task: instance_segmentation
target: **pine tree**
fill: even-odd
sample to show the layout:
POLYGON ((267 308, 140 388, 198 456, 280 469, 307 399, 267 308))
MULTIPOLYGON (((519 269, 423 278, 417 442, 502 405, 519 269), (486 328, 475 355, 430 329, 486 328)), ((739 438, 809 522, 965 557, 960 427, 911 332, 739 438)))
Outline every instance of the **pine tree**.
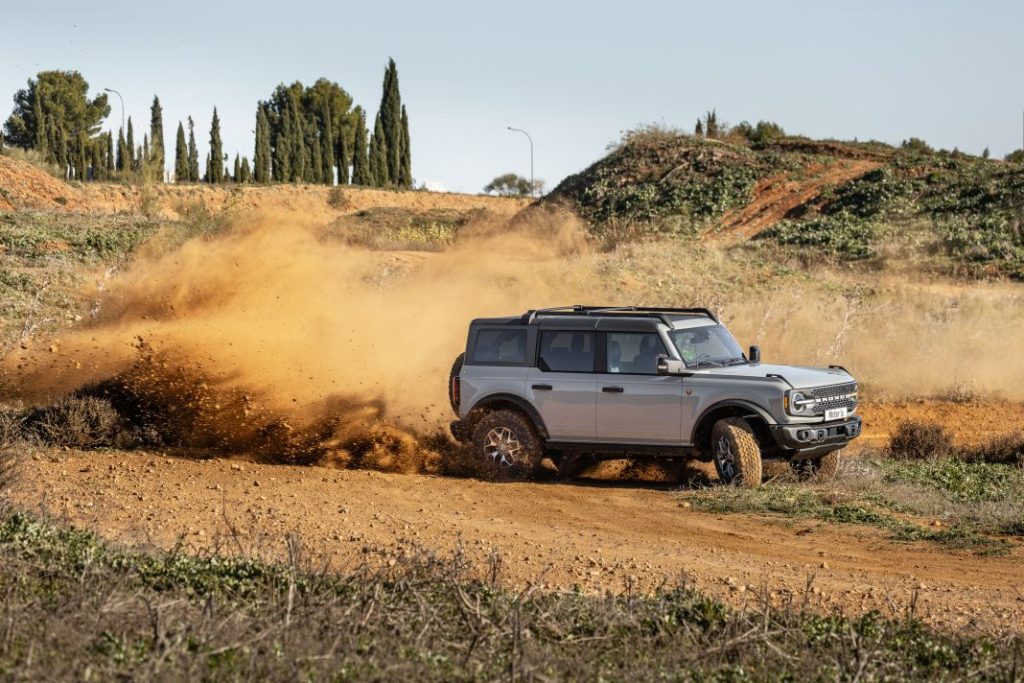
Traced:
POLYGON ((135 146, 134 141, 133 125, 131 117, 129 115, 127 123, 127 137, 126 142, 129 154, 125 169, 132 171, 136 170, 135 146))
POLYGON ((237 183, 241 182, 241 167, 240 156, 236 151, 236 156, 234 162, 234 167, 232 177, 233 181, 237 183))
POLYGON ((411 187, 413 182, 411 170, 411 144, 409 135, 408 116, 404 105, 403 104, 401 119, 401 150, 398 183, 399 187, 411 187))
POLYGON ((352 183, 356 185, 369 186, 373 183, 369 167, 367 137, 365 114, 360 109, 357 121, 352 159, 352 183))
POLYGON ((128 150, 123 128, 119 128, 119 134, 117 150, 117 156, 116 167, 117 171, 123 173, 130 170, 130 162, 128 150))
POLYGON ((397 68, 393 59, 389 59, 388 65, 385 71, 381 103, 378 113, 381 125, 382 132, 380 136, 376 135, 376 125, 374 136, 379 138, 378 143, 378 151, 383 154, 386 169, 384 173, 379 174, 385 185, 393 182, 398 183, 401 174, 402 134, 402 125, 401 121, 402 109, 398 80, 397 68))
POLYGON ((257 109, 256 132, 256 143, 254 157, 254 178, 256 183, 269 183, 271 179, 271 159, 270 128, 264 107, 258 104, 257 109))
POLYGON ((162 181, 164 174, 165 163, 164 140, 164 134, 162 120, 162 109, 158 97, 154 96, 153 102, 151 106, 151 124, 149 137, 150 141, 150 162, 157 170, 156 176, 162 181))
POLYGON ((197 147, 194 132, 194 124, 193 119, 189 115, 188 120, 189 133, 188 140, 188 180, 191 182, 197 182, 200 180, 199 175, 199 160, 197 147))
POLYGON ((337 181, 339 185, 347 185, 349 182, 349 175, 350 161, 344 128, 338 133, 338 152, 336 157, 338 170, 337 181))
POLYGON ((187 145, 183 124, 179 120, 176 136, 174 177, 176 183, 189 182, 188 157, 187 145))
POLYGON ((325 108, 320 137, 322 166, 321 179, 324 184, 329 186, 334 184, 334 174, 335 158, 334 154, 335 140, 335 135, 333 125, 333 121, 329 104, 326 104, 325 108))
POLYGON ((219 118, 216 107, 214 107, 211 125, 210 140, 210 153, 211 161, 209 177, 209 181, 212 185, 224 182, 224 153, 223 153, 219 118))

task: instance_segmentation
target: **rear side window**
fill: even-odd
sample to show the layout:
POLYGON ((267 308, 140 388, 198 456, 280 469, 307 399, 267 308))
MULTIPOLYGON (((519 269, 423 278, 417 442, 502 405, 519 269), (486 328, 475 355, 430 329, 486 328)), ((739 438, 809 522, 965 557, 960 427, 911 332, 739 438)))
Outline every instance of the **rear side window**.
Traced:
POLYGON ((479 364, 524 364, 526 359, 526 347, 527 333, 526 329, 482 329, 477 332, 474 347, 471 356, 471 362, 479 364))
POLYGON ((594 333, 573 331, 548 331, 541 333, 538 366, 542 371, 561 372, 593 372, 595 352, 594 333))
POLYGON ((659 335, 651 333, 607 333, 607 346, 607 373, 637 374, 657 374, 657 361, 659 355, 667 355, 664 345, 659 335))

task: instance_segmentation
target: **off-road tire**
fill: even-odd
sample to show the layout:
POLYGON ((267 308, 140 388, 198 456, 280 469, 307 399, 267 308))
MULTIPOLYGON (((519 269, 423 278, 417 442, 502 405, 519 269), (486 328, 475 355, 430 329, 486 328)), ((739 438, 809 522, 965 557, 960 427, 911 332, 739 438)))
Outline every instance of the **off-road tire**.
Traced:
POLYGON ((789 464, 793 472, 801 479, 816 479, 824 481, 833 479, 838 472, 840 461, 840 450, 835 450, 816 458, 799 460, 791 460, 789 464))
POLYGON ((459 407, 455 402, 452 390, 452 380, 461 373, 464 362, 465 353, 460 353, 455 360, 450 371, 448 386, 448 390, 450 405, 457 415, 459 411, 459 407))
POLYGON ((471 444, 473 460, 478 464, 480 477, 490 479, 514 479, 527 477, 535 473, 545 455, 542 442, 529 418, 517 410, 500 409, 484 414, 475 425, 471 444))
POLYGON ((762 463, 760 446, 752 429, 744 418, 731 417, 722 419, 716 422, 712 430, 710 450, 719 478, 723 484, 755 489, 760 486, 762 478, 762 463))

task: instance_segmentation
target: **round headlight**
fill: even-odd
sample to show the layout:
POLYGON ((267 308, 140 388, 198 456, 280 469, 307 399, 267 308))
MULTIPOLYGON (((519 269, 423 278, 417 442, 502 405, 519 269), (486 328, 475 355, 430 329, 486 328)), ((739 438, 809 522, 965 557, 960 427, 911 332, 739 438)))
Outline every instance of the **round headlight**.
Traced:
POLYGON ((813 399, 809 399, 802 392, 797 391, 790 393, 790 409, 793 414, 803 414, 811 412, 812 407, 814 402, 813 399))

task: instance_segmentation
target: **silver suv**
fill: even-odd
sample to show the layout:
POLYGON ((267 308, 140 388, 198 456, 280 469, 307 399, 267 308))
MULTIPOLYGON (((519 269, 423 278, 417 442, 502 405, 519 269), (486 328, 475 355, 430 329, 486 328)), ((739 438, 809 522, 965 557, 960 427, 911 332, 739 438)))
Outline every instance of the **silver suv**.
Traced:
POLYGON ((451 424, 455 437, 469 444, 480 463, 509 471, 530 472, 548 456, 562 474, 570 475, 600 459, 650 457, 713 459, 721 481, 753 488, 761 484, 763 459, 786 460, 799 475, 832 476, 839 465, 838 452, 860 433, 855 379, 841 366, 818 368, 760 363, 760 350, 754 345, 746 355, 728 329, 707 309, 576 306, 527 311, 519 316, 472 320, 465 352, 456 359, 450 378, 449 399, 459 419, 451 424))

